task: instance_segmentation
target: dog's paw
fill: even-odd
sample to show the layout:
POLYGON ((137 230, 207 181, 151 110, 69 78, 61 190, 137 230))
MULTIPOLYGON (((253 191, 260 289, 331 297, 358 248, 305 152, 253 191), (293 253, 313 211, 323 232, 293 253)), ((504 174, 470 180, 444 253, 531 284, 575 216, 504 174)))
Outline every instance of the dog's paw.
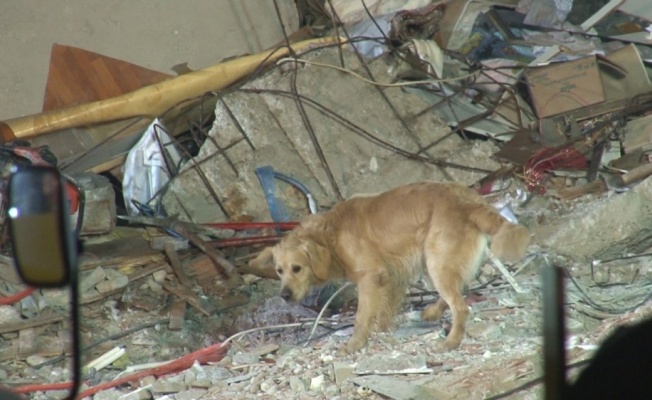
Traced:
POLYGON ((443 352, 445 352, 453 350, 459 348, 459 347, 461 343, 461 339, 457 340, 450 337, 450 334, 449 337, 441 343, 437 345, 437 349, 443 352))
POLYGON ((440 320, 443 314, 443 311, 441 307, 440 307, 436 304, 431 304, 425 308, 422 312, 421 316, 422 320, 427 321, 436 321, 440 320))
POLYGON ((336 355, 338 358, 342 358, 348 356, 349 354, 346 349, 346 346, 344 346, 342 347, 336 351, 336 355))
POLYGON ((345 355, 354 353, 359 350, 363 348, 367 343, 367 339, 353 336, 347 343, 345 346, 338 351, 338 355, 345 355))

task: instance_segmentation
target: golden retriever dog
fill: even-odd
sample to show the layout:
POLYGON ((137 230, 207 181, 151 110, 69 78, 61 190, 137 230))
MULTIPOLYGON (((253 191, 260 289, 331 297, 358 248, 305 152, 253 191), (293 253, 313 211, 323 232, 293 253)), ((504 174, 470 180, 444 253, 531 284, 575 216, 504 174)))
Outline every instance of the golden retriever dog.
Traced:
POLYGON ((451 183, 415 183, 399 187, 377 195, 354 197, 340 203, 327 212, 308 216, 275 246, 266 248, 250 264, 257 267, 273 264, 281 281, 281 297, 287 300, 300 301, 313 285, 320 285, 330 280, 347 279, 358 285, 358 303, 353 334, 344 349, 349 354, 366 346, 371 329, 387 329, 405 297, 407 286, 426 271, 431 283, 440 295, 440 299, 423 310, 422 318, 426 320, 438 320, 448 305, 452 313, 452 328, 442 346, 448 350, 457 348, 462 340, 469 311, 463 297, 464 285, 476 276, 489 242, 491 251, 502 261, 515 261, 523 257, 530 242, 529 232, 524 226, 510 223, 479 195, 464 186, 451 183))

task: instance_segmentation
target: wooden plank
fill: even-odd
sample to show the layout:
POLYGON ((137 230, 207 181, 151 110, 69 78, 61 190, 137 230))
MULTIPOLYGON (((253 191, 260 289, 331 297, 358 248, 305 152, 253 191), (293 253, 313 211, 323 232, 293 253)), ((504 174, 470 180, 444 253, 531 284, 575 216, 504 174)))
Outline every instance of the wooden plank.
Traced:
POLYGON ((43 111, 49 111, 65 107, 106 99, 124 94, 148 85, 155 84, 172 77, 171 75, 149 69, 124 61, 79 48, 54 43, 52 47, 50 61, 48 78, 44 98, 43 111))
POLYGON ((35 327, 46 325, 64 320, 67 316, 62 315, 58 314, 53 315, 41 316, 27 320, 15 323, 7 324, 0 326, 0 334, 19 331, 35 327))
POLYGON ((248 76, 259 69, 263 65, 272 63, 292 52, 301 52, 314 47, 337 43, 339 38, 330 37, 304 41, 293 45, 291 49, 284 48, 241 57, 206 68, 169 79, 153 85, 149 85, 122 95, 94 102, 81 104, 41 113, 9 119, 0 122, 0 142, 5 143, 18 139, 28 139, 48 133, 69 128, 141 116, 156 117, 183 101, 200 96, 209 91, 219 91, 248 76))
POLYGON ((133 232, 121 228, 115 231, 116 235, 124 235, 113 240, 85 245, 83 251, 80 261, 80 270, 86 270, 93 269, 99 266, 106 268, 115 267, 138 266, 163 260, 163 256, 160 251, 151 249, 148 238, 143 237, 143 230, 132 230, 133 232))
POLYGON ((202 306, 200 299, 193 293, 183 287, 177 286, 170 284, 164 283, 162 287, 168 291, 186 302, 206 316, 210 316, 212 314, 202 306))
POLYGON ((186 301, 182 299, 178 299, 173 302, 170 312, 169 329, 173 331, 182 329, 184 324, 186 308, 186 301))
POLYGON ((191 288, 191 284, 185 272, 182 264, 176 249, 174 243, 170 242, 166 242, 164 246, 166 255, 175 274, 180 283, 186 288, 189 289, 191 288))

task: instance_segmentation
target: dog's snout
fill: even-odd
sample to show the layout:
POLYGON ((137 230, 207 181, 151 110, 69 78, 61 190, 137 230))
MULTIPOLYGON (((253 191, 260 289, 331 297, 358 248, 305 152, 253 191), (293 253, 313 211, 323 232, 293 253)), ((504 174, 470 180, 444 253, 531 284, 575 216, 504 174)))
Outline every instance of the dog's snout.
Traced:
POLYGON ((283 300, 288 301, 290 300, 292 296, 291 292, 287 288, 283 288, 280 293, 280 296, 283 300))

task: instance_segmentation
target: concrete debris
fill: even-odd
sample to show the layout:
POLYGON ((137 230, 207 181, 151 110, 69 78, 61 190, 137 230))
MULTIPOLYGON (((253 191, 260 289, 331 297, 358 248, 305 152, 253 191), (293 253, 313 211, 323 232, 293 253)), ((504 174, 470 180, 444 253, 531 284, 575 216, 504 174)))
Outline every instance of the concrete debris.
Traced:
POLYGON ((588 259, 595 258, 610 258, 626 254, 634 254, 643 252, 652 246, 652 231, 650 231, 652 211, 649 205, 652 198, 652 182, 649 178, 625 193, 598 198, 591 201, 579 201, 568 205, 562 204, 555 212, 555 217, 551 219, 545 218, 550 212, 542 212, 542 223, 534 225, 533 230, 540 244, 556 253, 572 257, 588 259))
MULTIPOLYGON (((649 255, 652 247, 652 123, 650 7, 646 2, 530 1, 366 1, 367 11, 359 1, 296 2, 303 26, 287 38, 290 42, 315 35, 353 37, 357 45, 309 46, 288 58, 278 59, 226 89, 180 104, 159 116, 155 125, 141 121, 117 141, 88 153, 82 169, 101 168, 93 162, 95 154, 125 153, 123 147, 149 126, 150 144, 157 154, 155 168, 165 179, 140 202, 123 202, 119 161, 106 170, 82 173, 71 181, 70 218, 79 225, 84 244, 79 264, 85 360, 91 360, 117 347, 126 354, 101 370, 85 371, 86 390, 131 376, 127 382, 86 395, 87 399, 238 399, 267 398, 462 399, 501 396, 520 386, 516 399, 542 398, 543 290, 540 271, 553 264, 566 270, 566 320, 568 363, 587 358, 620 325, 641 321, 652 316, 649 255), (356 288, 344 291, 319 315, 336 285, 316 287, 302 304, 289 303, 280 298, 277 272, 264 266, 253 270, 247 263, 265 246, 274 244, 306 214, 318 213, 351 196, 377 192, 414 181, 455 181, 476 189, 506 215, 530 228, 533 244, 525 261, 503 267, 500 274, 487 262, 465 293, 470 314, 462 347, 446 352, 439 347, 452 325, 449 311, 435 322, 421 321, 421 311, 440 297, 423 282, 414 282, 389 332, 374 332, 363 351, 344 356, 337 352, 350 336, 356 309, 356 288), (173 143, 161 146, 154 131, 160 129, 173 143), (370 43, 363 35, 383 37, 370 43)), ((25 291, 8 256, 0 258, 0 379, 14 386, 28 382, 58 383, 70 378, 66 361, 71 338, 66 329, 70 303, 66 290, 25 291)), ((2 147, 7 154, 2 170, 10 170, 18 156, 53 166, 62 153, 20 142, 2 147)), ((31 396, 42 400, 61 393, 44 385, 31 396)), ((129 179, 143 178, 141 168, 131 168, 129 179)))
POLYGON ((373 374, 377 375, 400 374, 426 374, 433 371, 426 366, 426 357, 422 355, 418 355, 412 356, 398 352, 394 354, 377 357, 372 356, 358 363, 355 369, 355 375, 369 375, 373 374))
POLYGON ((441 396, 440 392, 436 390, 418 385, 414 385, 397 378, 370 375, 361 377, 352 378, 352 381, 362 388, 366 388, 394 400, 423 400, 437 398, 447 398, 441 396))

